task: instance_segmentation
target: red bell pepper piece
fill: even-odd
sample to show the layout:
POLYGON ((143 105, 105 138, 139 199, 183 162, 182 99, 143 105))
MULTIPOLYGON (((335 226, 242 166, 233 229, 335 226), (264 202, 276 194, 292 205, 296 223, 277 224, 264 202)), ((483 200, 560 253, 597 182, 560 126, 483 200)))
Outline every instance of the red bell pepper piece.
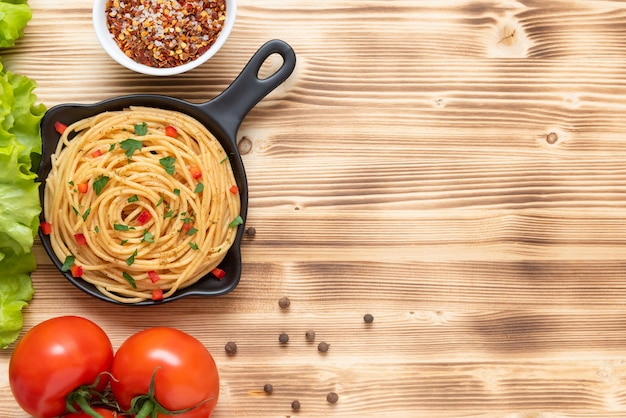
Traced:
POLYGON ((99 149, 94 151, 91 154, 92 157, 95 158, 96 158, 102 155, 102 151, 99 149))
POLYGON ((157 272, 153 270, 152 270, 148 272, 148 276, 152 283, 156 283, 160 278, 157 272))
POLYGON ((44 235, 50 235, 52 232, 52 225, 48 222, 44 222, 46 221, 42 222, 41 221, 40 226, 41 230, 44 235))
POLYGON ((237 185, 233 185, 229 190, 232 194, 236 194, 238 193, 238 189, 237 185))
POLYGON ((78 246, 86 245, 87 243, 86 237, 81 233, 76 233, 78 234, 74 234, 74 237, 76 242, 78 246))
POLYGON ((224 278, 226 274, 226 272, 222 269, 216 267, 210 272, 219 280, 220 280, 224 278))
POLYGON ((55 129, 58 133, 62 135, 65 131, 67 129, 67 125, 61 122, 57 121, 54 125, 55 129))
POLYGON ((173 126, 169 125, 165 127, 165 132, 166 136, 172 137, 176 137, 177 135, 177 129, 173 126))
POLYGON ((189 170, 191 174, 194 179, 198 179, 202 177, 202 172, 199 166, 191 166, 189 169, 189 170))
POLYGON ((72 275, 72 277, 77 278, 82 277, 83 271, 83 270, 82 266, 74 264, 70 267, 70 271, 72 275))
POLYGON ((76 185, 78 192, 83 193, 83 194, 88 192, 88 187, 89 189, 88 183, 80 183, 76 185))
POLYGON ((137 222, 141 225, 145 225, 152 217, 152 215, 146 210, 145 210, 141 212, 137 218, 137 222))
POLYGON ((156 289, 152 290, 152 300, 156 301, 164 299, 163 298, 163 290, 161 289, 156 289))

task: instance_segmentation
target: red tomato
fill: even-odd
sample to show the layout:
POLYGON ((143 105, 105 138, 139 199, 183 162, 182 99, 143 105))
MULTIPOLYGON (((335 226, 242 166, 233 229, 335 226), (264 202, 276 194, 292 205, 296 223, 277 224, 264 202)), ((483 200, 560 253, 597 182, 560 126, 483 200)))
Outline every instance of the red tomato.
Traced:
MULTIPOLYGON (((11 389, 18 404, 27 412, 37 418, 46 418, 59 416, 66 410, 65 397, 80 386, 93 384, 101 373, 109 371, 113 360, 113 348, 108 336, 98 325, 84 318, 73 316, 63 316, 47 320, 30 329, 17 344, 11 356, 9 367, 9 380, 11 389)), ((101 378, 97 389, 102 390, 109 381, 105 374, 101 378)))
MULTIPOLYGON (((202 343, 192 336, 179 330, 167 327, 155 327, 138 332, 126 340, 116 352, 111 370, 112 375, 111 386, 113 393, 123 410, 128 410, 134 397, 147 394, 154 374, 154 400, 169 411, 177 411, 196 406, 196 408, 175 417, 182 418, 208 418, 217 404, 219 393, 219 375, 214 359, 202 343)), ((158 417, 166 417, 170 415, 158 414, 158 417)))
MULTIPOLYGON (((101 415, 104 418, 122 418, 122 415, 115 411, 109 409, 98 407, 93 407, 94 411, 101 415)), ((72 413, 63 416, 63 418, 92 418, 92 416, 85 412, 81 411, 82 412, 72 413)))

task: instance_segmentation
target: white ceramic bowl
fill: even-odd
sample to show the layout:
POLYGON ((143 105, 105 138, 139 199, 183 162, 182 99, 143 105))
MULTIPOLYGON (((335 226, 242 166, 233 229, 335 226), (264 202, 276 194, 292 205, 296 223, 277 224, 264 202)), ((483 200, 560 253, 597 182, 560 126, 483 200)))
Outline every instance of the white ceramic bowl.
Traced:
POLYGON ((217 53, 219 49, 223 46, 231 32, 235 22, 236 14, 236 0, 225 0, 226 6, 226 17, 220 33, 214 44, 203 54, 194 60, 175 67, 161 68, 153 67, 139 63, 122 52, 108 29, 106 22, 106 6, 107 0, 94 0, 92 14, 93 25, 98 39, 104 49, 116 62, 129 69, 139 73, 157 76, 165 76, 179 74, 188 71, 201 65, 217 53))

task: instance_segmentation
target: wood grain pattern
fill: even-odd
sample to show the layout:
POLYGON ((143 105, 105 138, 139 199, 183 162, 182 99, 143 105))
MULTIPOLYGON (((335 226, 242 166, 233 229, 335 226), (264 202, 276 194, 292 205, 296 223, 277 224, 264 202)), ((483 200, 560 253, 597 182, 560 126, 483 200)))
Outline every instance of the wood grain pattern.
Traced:
MULTIPOLYGON (((214 417, 383 417, 536 418, 619 417, 626 416, 626 223, 626 5, 623 1, 539 0, 398 0, 383 3, 366 0, 304 1, 239 1, 237 22, 227 45, 210 62, 189 73, 164 79, 129 73, 110 60, 100 48, 91 27, 89 0, 30 1, 34 16, 18 46, 2 52, 4 68, 36 78, 38 98, 49 106, 69 102, 87 103, 129 93, 161 93, 196 102, 208 101, 228 86, 261 43, 277 37, 292 44, 299 60, 293 76, 249 112, 238 133, 252 144, 244 159, 250 188, 249 224, 258 232, 242 242, 244 272, 240 285, 231 294, 213 299, 193 298, 153 308, 120 307, 93 300, 65 282, 37 243, 36 297, 25 311, 25 330, 52 316, 79 314, 95 320, 108 332, 116 346, 138 329, 156 325, 174 325, 197 336, 214 353, 222 378, 221 396, 214 417), (237 341, 239 354, 229 358, 223 348, 227 341, 237 341), (281 311, 276 301, 287 294, 292 307, 281 311), (307 328, 318 332, 315 344, 304 341, 307 328), (287 347, 277 343, 281 331, 292 336, 287 347), (303 408, 297 414, 289 408, 292 400, 300 399, 303 408), (319 340, 331 344, 327 354, 316 351, 319 340), (339 393, 337 405, 326 402, 328 391, 339 393), (268 397, 261 388, 271 382, 276 391, 268 397), (374 324, 363 323, 364 313, 374 314, 374 324)), ((12 399, 6 373, 12 348, 0 352, 0 417, 25 417, 12 399)), ((280 63, 271 58, 262 72, 270 73, 280 63)))

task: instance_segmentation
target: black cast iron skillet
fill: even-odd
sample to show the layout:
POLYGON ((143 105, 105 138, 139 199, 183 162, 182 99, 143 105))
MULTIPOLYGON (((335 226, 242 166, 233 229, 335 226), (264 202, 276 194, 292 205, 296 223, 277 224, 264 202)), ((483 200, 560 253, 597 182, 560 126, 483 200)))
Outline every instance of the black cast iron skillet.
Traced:
MULTIPOLYGON (((107 111, 119 110, 133 105, 154 107, 182 112, 194 117, 206 126, 217 138, 229 156, 241 197, 241 216, 244 221, 238 228, 235 241, 220 266, 226 272, 226 276, 219 281, 207 276, 190 286, 179 290, 170 297, 158 302, 147 300, 133 305, 152 305, 179 299, 186 296, 215 296, 225 294, 233 290, 239 283, 242 267, 240 245, 243 236, 248 203, 248 192, 247 181, 241 157, 237 147, 236 137, 238 129, 248 112, 262 99, 287 79, 295 68, 296 58, 293 49, 286 43, 280 40, 272 40, 261 46, 235 80, 221 94, 209 101, 199 104, 194 104, 172 97, 150 94, 136 94, 117 97, 93 104, 62 104, 48 109, 41 122, 41 131, 43 144, 42 159, 38 173, 39 181, 43 183, 40 187, 40 199, 43 208, 45 180, 51 169, 51 156, 60 138, 54 126, 57 121, 67 124, 107 111), (273 54, 279 54, 283 60, 282 66, 267 78, 259 79, 259 71, 264 62, 273 54)), ((78 288, 99 299, 115 303, 119 303, 102 294, 92 285, 81 279, 75 279, 68 271, 64 276, 78 288)), ((40 233, 40 237, 45 250, 57 268, 61 269, 63 261, 58 259, 51 247, 49 236, 40 233)))

